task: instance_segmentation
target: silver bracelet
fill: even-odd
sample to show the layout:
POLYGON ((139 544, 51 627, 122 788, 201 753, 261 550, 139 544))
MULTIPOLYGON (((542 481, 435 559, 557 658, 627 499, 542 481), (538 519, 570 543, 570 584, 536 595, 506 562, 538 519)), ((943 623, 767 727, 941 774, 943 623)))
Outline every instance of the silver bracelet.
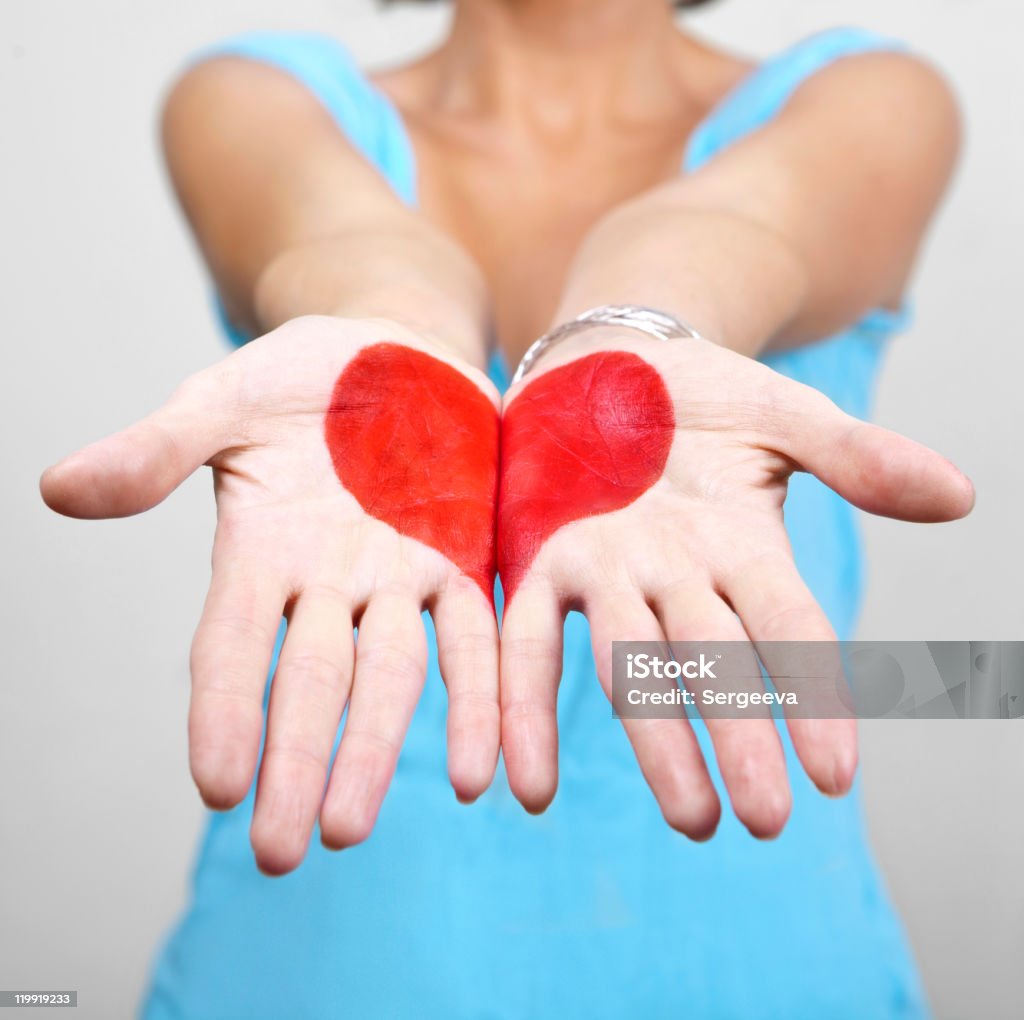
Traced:
POLYGON ((634 329, 664 341, 675 339, 705 339, 697 330, 681 319, 653 308, 635 305, 604 305, 587 311, 564 323, 537 339, 528 349, 520 362, 512 379, 513 384, 519 382, 529 373, 543 353, 571 335, 597 325, 619 326, 634 329))

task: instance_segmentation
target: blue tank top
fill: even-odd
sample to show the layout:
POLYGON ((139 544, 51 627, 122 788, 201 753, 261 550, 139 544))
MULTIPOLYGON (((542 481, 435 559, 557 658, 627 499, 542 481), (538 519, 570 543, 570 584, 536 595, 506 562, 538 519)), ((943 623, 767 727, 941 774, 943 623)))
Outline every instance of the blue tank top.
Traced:
MULTIPOLYGON (((543 817, 529 817, 512 797, 501 768, 491 789, 473 806, 458 805, 446 780, 445 699, 429 617, 430 667, 427 682, 375 831, 367 843, 335 855, 322 848, 315 834, 305 863, 293 874, 272 881, 257 872, 248 840, 253 794, 233 811, 210 816, 194 869, 189 903, 159 952, 141 1014, 147 1020, 351 1018, 744 1018, 857 1020, 926 1017, 927 1009, 904 938, 867 849, 858 795, 830 801, 811 787, 784 735, 794 799, 791 821, 773 843, 756 842, 726 809, 716 837, 705 845, 690 842, 667 827, 596 679, 586 620, 572 613, 566 622, 563 683, 560 694, 561 768, 559 794, 543 817)), ((335 40, 320 35, 274 33, 237 36, 201 55, 238 55, 272 64, 295 76, 322 102, 346 136, 410 205, 416 202, 416 162, 401 117, 335 40)), ((687 145, 684 170, 692 171, 773 117, 803 80, 840 57, 898 45, 858 29, 840 29, 813 36, 760 65, 696 128, 687 145)), ((861 592, 861 556, 854 515, 849 505, 812 477, 793 477, 784 513, 798 568, 841 636, 850 637, 861 592)), ((906 317, 880 308, 835 337, 762 359, 777 371, 820 389, 848 412, 866 418, 884 343, 906 317)), ((724 793, 704 726, 697 731, 720 793, 724 793)), ((496 356, 490 374, 500 389, 508 385, 507 368, 496 356)), ((223 321, 234 343, 245 339, 223 321)))

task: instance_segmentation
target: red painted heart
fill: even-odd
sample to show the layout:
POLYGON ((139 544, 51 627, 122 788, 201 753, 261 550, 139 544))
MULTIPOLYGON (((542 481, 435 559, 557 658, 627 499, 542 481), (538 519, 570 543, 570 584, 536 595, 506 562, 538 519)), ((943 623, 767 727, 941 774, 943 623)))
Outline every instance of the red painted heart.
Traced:
POLYGON ((545 541, 558 529, 576 520, 618 510, 632 503, 663 475, 676 426, 672 402, 659 373, 639 356, 624 352, 607 352, 591 355, 547 372, 524 389, 505 410, 502 426, 502 465, 499 500, 498 563, 506 598, 510 600, 545 541))
POLYGON ((441 360, 397 344, 383 343, 364 348, 351 360, 337 380, 325 421, 325 438, 338 479, 368 514, 442 553, 492 598, 495 572, 495 519, 499 430, 498 413, 483 392, 465 376, 441 360))

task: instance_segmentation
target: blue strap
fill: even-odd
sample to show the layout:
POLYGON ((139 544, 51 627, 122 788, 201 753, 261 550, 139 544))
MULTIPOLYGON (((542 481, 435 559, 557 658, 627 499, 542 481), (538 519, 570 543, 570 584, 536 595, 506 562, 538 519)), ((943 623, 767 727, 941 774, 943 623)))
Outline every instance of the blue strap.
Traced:
POLYGON ((414 157, 410 143, 398 112, 384 94, 370 83, 344 47, 331 37, 312 33, 253 32, 233 37, 217 43, 198 54, 197 60, 222 56, 238 56, 270 64, 294 76, 322 103, 350 142, 384 174, 399 197, 412 205, 416 198, 414 157))
POLYGON ((813 35, 762 63, 721 102, 691 136, 684 162, 685 171, 693 172, 729 145, 766 124, 777 115, 796 90, 814 74, 841 58, 869 52, 906 50, 904 43, 859 28, 836 28, 813 35))

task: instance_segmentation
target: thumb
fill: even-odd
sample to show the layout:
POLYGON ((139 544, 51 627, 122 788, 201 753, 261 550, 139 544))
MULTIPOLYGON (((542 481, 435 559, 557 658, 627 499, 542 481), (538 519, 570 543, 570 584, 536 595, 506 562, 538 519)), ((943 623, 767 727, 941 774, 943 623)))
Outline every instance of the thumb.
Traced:
POLYGON ((974 507, 975 495, 972 483, 954 464, 932 449, 892 431, 849 416, 821 394, 814 390, 805 395, 786 428, 786 454, 849 502, 869 513, 919 523, 945 522, 965 517, 974 507))
POLYGON ((40 480, 41 497, 51 509, 70 517, 89 519, 122 517, 140 513, 160 503, 187 477, 231 443, 232 427, 229 403, 224 396, 234 391, 225 385, 224 373, 216 366, 187 379, 164 406, 128 428, 81 449, 48 468, 40 480))

